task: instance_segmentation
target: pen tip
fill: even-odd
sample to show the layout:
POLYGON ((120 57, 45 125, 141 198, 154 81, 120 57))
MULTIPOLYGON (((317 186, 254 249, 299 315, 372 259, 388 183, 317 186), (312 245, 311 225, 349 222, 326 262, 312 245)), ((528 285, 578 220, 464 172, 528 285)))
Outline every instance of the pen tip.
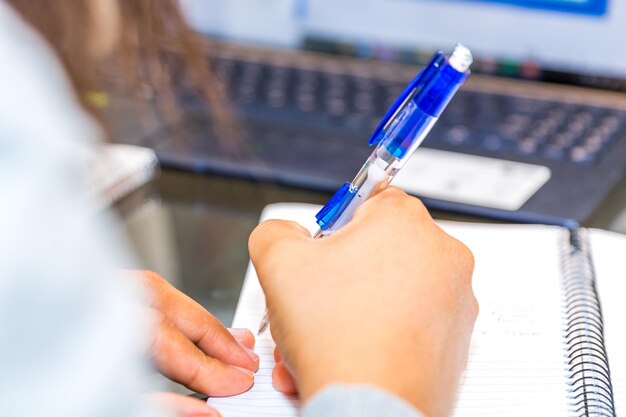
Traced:
POLYGON ((260 325, 257 331, 257 336, 259 336, 264 333, 268 326, 269 322, 266 320, 264 320, 260 325))

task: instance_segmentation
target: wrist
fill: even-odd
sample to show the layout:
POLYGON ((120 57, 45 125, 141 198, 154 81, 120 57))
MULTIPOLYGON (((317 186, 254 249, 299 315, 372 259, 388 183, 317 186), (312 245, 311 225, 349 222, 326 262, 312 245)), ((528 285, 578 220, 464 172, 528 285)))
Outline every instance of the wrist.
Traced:
POLYGON ((443 414, 436 412, 435 402, 437 396, 432 392, 432 388, 428 381, 428 376, 419 370, 418 366, 403 360, 393 360, 388 355, 372 357, 355 354, 349 355, 334 351, 331 358, 323 358, 311 356, 311 360, 301 361, 295 369, 301 399, 305 403, 319 393, 330 386, 339 385, 359 386, 364 385, 383 390, 400 398, 429 416, 438 416, 443 414))

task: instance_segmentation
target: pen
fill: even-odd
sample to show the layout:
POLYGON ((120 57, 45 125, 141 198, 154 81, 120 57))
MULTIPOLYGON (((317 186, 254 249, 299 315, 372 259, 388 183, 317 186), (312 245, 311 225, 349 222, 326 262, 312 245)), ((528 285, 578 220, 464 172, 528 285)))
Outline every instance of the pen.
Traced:
MULTIPOLYGON (((314 237, 318 238, 330 235, 350 221, 355 211, 371 194, 379 186, 383 188, 389 184, 426 137, 452 98, 471 73, 469 69, 474 60, 469 49, 459 43, 448 57, 440 51, 436 53, 425 67, 409 84, 396 100, 373 133, 368 144, 375 147, 372 153, 355 177, 352 182, 346 182, 319 212, 316 217, 319 228, 314 237)), ((258 334, 263 333, 268 326, 267 309, 258 330, 258 334)))

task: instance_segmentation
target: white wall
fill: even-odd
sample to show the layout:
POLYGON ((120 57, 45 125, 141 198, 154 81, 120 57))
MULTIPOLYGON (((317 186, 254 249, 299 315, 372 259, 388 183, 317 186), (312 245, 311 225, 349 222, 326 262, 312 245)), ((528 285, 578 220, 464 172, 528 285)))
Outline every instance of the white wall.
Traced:
MULTIPOLYGON (((626 0, 610 0, 608 16, 596 17, 560 12, 534 10, 481 1, 455 0, 181 0, 193 25, 202 31, 242 41, 256 42, 294 48, 299 44, 303 31, 355 41, 372 42, 399 46, 438 49, 449 49, 458 42, 468 45, 476 55, 519 60, 531 58, 545 65, 565 70, 585 68, 585 72, 626 77, 626 0), (302 17, 296 12, 301 3, 306 3, 307 17, 302 17)), ((584 0, 553 0, 579 2, 584 0)))
POLYGON ((302 22, 297 13, 297 4, 299 0, 180 0, 192 25, 202 32, 221 36, 236 40, 269 44, 287 47, 294 47, 300 44, 302 22))
POLYGON ((448 49, 460 41, 471 47, 477 55, 486 55, 516 59, 533 58, 542 63, 554 65, 564 69, 586 67, 592 72, 609 73, 626 76, 626 0, 610 0, 608 15, 603 17, 594 17, 561 12, 533 10, 494 3, 482 2, 438 0, 310 0, 310 13, 307 26, 313 33, 325 33, 354 40, 373 41, 401 46, 416 46, 448 49))

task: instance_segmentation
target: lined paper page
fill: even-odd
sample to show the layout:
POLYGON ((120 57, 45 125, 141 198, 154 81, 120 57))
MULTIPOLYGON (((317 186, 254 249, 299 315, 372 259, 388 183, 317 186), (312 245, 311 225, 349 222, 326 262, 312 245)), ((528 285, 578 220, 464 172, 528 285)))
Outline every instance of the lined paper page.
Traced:
MULTIPOLYGON (((258 416, 287 417, 297 417, 299 405, 297 398, 288 397, 275 390, 272 385, 271 376, 274 365, 273 352, 275 345, 268 330, 256 340, 255 351, 260 357, 260 367, 255 376, 255 383, 251 390, 239 396, 228 398, 211 398, 207 401, 222 413, 222 417, 249 417, 258 416)), ((265 299, 252 264, 249 264, 234 318, 232 327, 239 328, 249 328, 255 335, 265 310, 265 299)), ((275 219, 287 219, 297 221, 309 229, 313 234, 316 230, 316 225, 314 221, 315 206, 292 204, 281 204, 266 207, 260 220, 275 219)))
MULTIPOLYGON (((255 376, 255 384, 251 390, 239 396, 230 398, 212 398, 207 401, 222 413, 222 417, 250 417, 255 416, 296 417, 298 402, 296 398, 290 398, 276 391, 272 386, 271 376, 274 363, 273 352, 275 345, 268 330, 256 340, 255 351, 260 357, 260 367, 255 376)), ((248 328, 256 334, 259 324, 264 313, 265 305, 264 296, 253 268, 250 263, 244 283, 232 327, 239 328, 248 328)))
MULTIPOLYGON (((566 381, 564 366, 564 347, 562 338, 559 246, 560 229, 546 226, 514 226, 441 223, 447 232, 463 241, 473 250, 476 260, 474 287, 481 309, 471 344, 469 364, 462 380, 455 416, 541 416, 552 417, 567 416, 566 381)), ((297 416, 298 402, 274 391, 271 384, 271 371, 274 363, 272 354, 274 345, 268 332, 257 341, 256 351, 261 355, 261 368, 257 375, 255 385, 248 393, 232 398, 208 400, 226 417, 281 416, 297 416)), ((234 327, 246 327, 255 332, 264 310, 264 298, 253 269, 249 267, 235 317, 234 327)), ((280 204, 267 207, 262 218, 280 218, 298 221, 311 230, 315 228, 314 215, 320 207, 296 204, 280 204)), ((420 301, 420 295, 416 294, 416 302, 420 301)))
POLYGON ((459 239, 471 248, 475 256, 474 291, 481 307, 472 338, 468 366, 463 377, 455 416, 543 416, 549 417, 568 416, 568 411, 561 312, 561 279, 559 253, 559 238, 564 231, 557 228, 542 226, 496 225, 447 223, 442 225, 447 232, 459 239))
POLYGON ((624 323, 626 319, 626 236, 614 233, 598 230, 592 230, 590 236, 593 259, 597 275, 597 287, 603 312, 606 348, 609 360, 617 415, 626 415, 626 327, 624 323))

